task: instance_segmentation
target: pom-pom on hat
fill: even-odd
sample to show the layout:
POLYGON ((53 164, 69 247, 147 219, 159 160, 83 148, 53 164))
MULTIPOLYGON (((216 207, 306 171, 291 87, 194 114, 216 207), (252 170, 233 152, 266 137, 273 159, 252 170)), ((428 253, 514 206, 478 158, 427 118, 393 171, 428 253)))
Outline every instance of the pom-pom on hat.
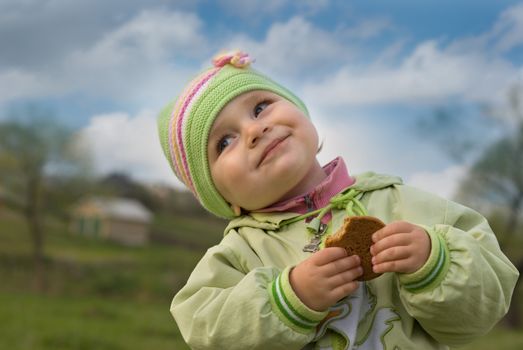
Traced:
POLYGON ((220 217, 233 218, 235 214, 228 203, 217 190, 212 179, 208 161, 207 146, 209 134, 214 121, 225 105, 240 94, 254 90, 267 90, 279 95, 293 103, 307 115, 307 110, 302 101, 287 89, 264 75, 252 69, 250 65, 253 61, 249 55, 240 51, 217 55, 213 60, 213 67, 202 72, 191 81, 179 97, 164 108, 158 117, 158 127, 161 144, 166 157, 177 178, 188 187, 205 209, 220 217))

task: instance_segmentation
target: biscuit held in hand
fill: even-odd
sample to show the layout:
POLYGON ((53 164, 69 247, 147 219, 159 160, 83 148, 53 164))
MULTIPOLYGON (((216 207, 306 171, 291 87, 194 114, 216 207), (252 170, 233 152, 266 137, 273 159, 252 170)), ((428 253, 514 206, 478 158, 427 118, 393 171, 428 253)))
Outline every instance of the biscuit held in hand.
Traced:
POLYGON ((372 238, 373 233, 386 226, 382 221, 375 217, 367 216, 354 216, 352 217, 346 217, 342 226, 336 233, 328 237, 325 242, 325 247, 343 247, 347 252, 348 256, 357 255, 361 258, 361 265, 363 269, 363 274, 358 280, 366 281, 377 277, 382 274, 373 272, 372 265, 372 257, 370 248, 373 243, 372 238))

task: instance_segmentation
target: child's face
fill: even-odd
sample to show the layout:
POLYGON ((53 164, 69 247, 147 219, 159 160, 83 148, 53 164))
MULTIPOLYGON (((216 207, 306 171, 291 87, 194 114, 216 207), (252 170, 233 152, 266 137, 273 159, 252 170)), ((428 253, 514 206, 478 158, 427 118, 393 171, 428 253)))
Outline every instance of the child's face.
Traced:
POLYGON ((318 135, 313 125, 303 112, 292 103, 276 94, 261 90, 255 90, 241 95, 230 101, 219 114, 210 131, 208 147, 208 154, 211 174, 218 191, 231 204, 249 210, 260 209, 276 202, 300 193, 298 188, 309 172, 317 162, 316 157, 318 142, 318 135))

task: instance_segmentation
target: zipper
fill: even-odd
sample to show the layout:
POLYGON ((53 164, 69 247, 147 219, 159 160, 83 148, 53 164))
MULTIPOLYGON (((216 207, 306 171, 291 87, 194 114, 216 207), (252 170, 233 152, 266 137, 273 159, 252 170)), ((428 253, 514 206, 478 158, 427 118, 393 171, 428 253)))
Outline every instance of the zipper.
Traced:
MULTIPOLYGON (((309 213, 315 210, 315 206, 312 197, 308 194, 304 196, 304 200, 307 208, 307 213, 309 213)), ((309 223, 314 217, 315 216, 310 216, 305 219, 306 224, 307 223, 309 223)))
POLYGON ((306 206, 307 206, 307 212, 310 212, 314 210, 314 204, 312 199, 307 193, 304 198, 306 206))
POLYGON ((327 230, 328 225, 323 223, 321 223, 318 230, 314 235, 310 242, 306 245, 303 247, 303 251, 306 252, 310 252, 312 253, 317 252, 322 241, 322 237, 325 233, 327 230))
MULTIPOLYGON (((322 241, 322 237, 325 232, 327 228, 327 224, 322 223, 321 222, 317 232, 315 232, 309 243, 303 247, 303 251, 312 253, 317 252, 322 241)), ((315 206, 313 200, 309 194, 304 196, 304 200, 307 208, 307 212, 311 212, 315 210, 315 206)), ((305 222, 309 223, 315 216, 311 216, 306 218, 305 222)))

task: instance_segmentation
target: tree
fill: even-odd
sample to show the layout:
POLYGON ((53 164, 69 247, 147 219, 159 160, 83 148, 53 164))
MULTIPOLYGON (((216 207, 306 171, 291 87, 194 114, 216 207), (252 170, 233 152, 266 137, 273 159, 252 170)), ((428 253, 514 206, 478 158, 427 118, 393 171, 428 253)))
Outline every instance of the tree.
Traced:
POLYGON ((73 133, 54 119, 52 113, 33 106, 26 106, 23 110, 13 112, 7 120, 0 122, 0 180, 5 188, 9 190, 12 198, 16 198, 14 204, 22 213, 27 223, 32 243, 32 254, 35 266, 35 287, 39 289, 45 288, 43 202, 45 198, 46 180, 50 174, 61 174, 65 176, 73 176, 81 172, 80 169, 85 169, 85 163, 75 150, 73 133))
POLYGON ((509 210, 509 214, 504 231, 508 238, 512 237, 520 225, 519 217, 523 208, 523 121, 517 127, 516 132, 501 139, 489 146, 469 170, 467 177, 463 180, 458 196, 464 200, 477 200, 503 206, 509 210))
MULTIPOLYGON (((463 179, 458 196, 461 201, 489 203, 491 215, 496 207, 503 208, 502 212, 509 212, 506 216, 500 215, 505 222, 497 233, 501 248, 506 251, 513 246, 515 239, 521 240, 521 237, 515 237, 517 232, 523 236, 523 223, 519 221, 523 214, 523 146, 523 90, 521 86, 514 86, 509 93, 509 104, 508 115, 503 120, 511 124, 509 130, 498 140, 487 146, 483 152, 470 168, 467 177, 463 179)), ((507 317, 508 324, 515 328, 521 327, 523 323, 520 305, 522 301, 520 295, 516 292, 513 297, 511 308, 507 317)), ((523 256, 519 250, 512 258, 518 270, 523 272, 523 256)))
MULTIPOLYGON (((501 248, 515 264, 519 271, 523 271, 523 253, 515 243, 523 241, 523 223, 520 219, 523 215, 523 85, 515 85, 509 90, 506 106, 481 106, 481 108, 461 108, 454 105, 437 109, 429 120, 419 125, 426 139, 431 138, 453 161, 466 166, 467 172, 461 182, 455 196, 457 200, 481 211, 487 216, 498 238, 501 248)), ((506 319, 509 326, 516 328, 523 325, 520 313, 522 300, 518 292, 519 281, 506 319)))
POLYGON ((104 192, 123 197, 132 198, 139 201, 151 211, 155 211, 159 209, 160 205, 151 193, 146 186, 136 181, 128 174, 120 172, 112 172, 101 179, 98 183, 98 188, 104 192))

